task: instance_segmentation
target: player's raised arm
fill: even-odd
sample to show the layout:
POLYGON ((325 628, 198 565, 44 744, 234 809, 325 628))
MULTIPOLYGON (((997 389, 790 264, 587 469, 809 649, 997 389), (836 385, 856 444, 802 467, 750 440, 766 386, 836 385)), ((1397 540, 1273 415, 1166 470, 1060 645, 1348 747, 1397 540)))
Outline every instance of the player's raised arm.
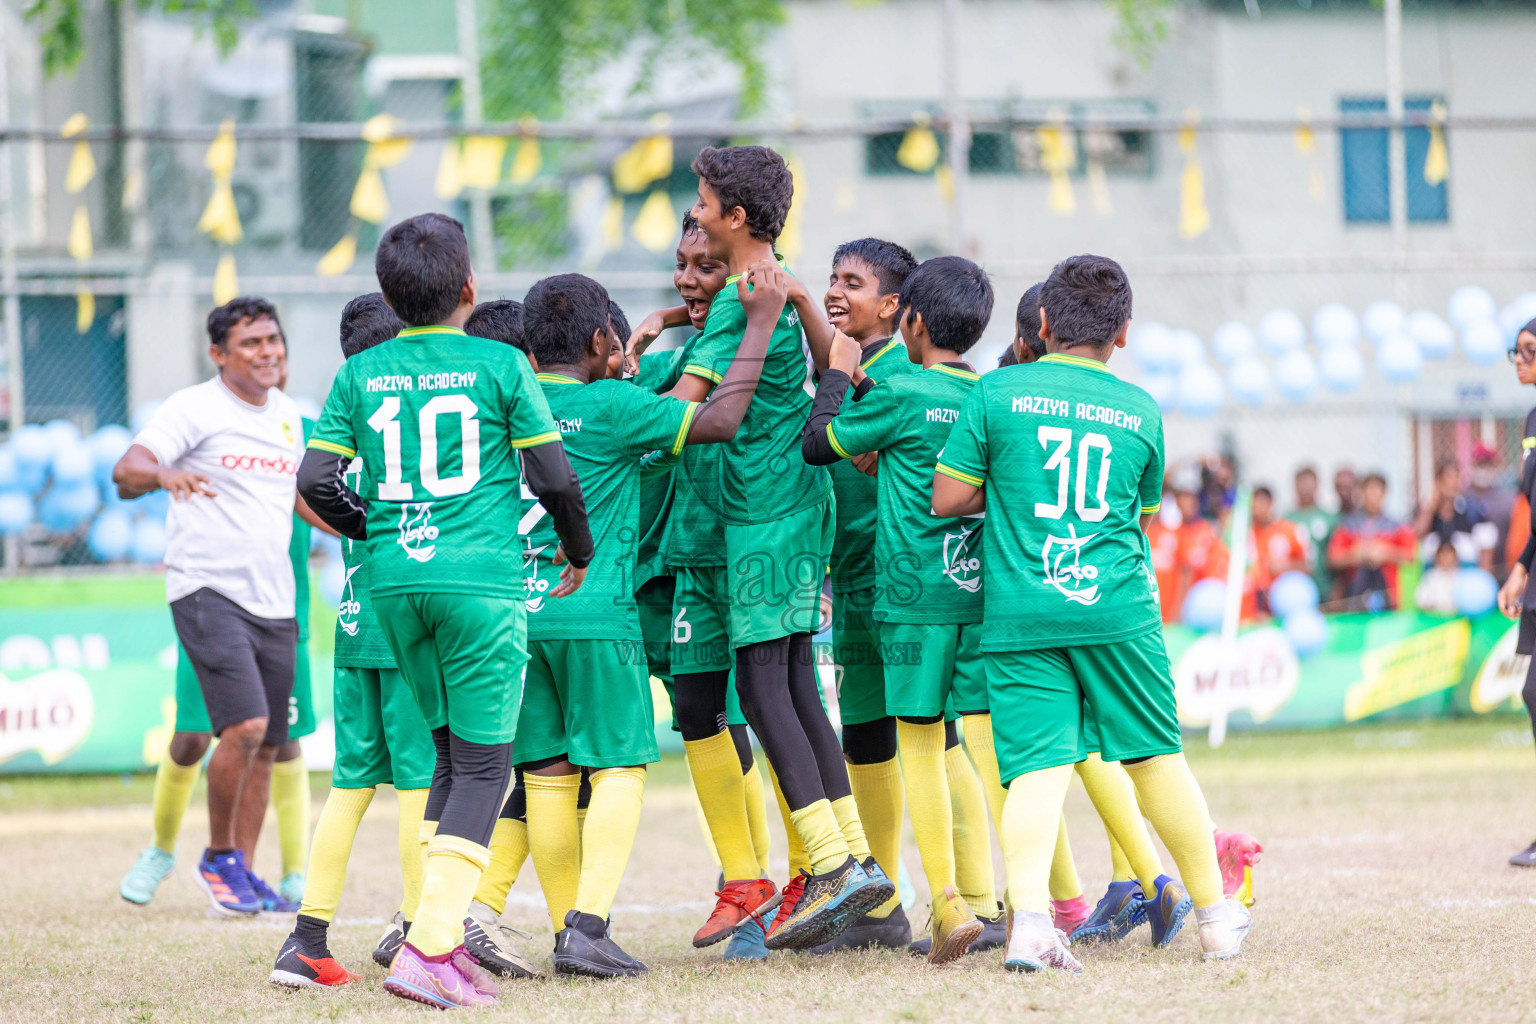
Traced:
POLYGON ((685 443, 698 444, 726 441, 734 439, 756 391, 769 343, 784 307, 791 276, 775 265, 761 264, 754 266, 737 281, 738 296, 747 314, 747 326, 741 343, 725 374, 692 422, 685 443))
POLYGON ((861 351, 858 342, 828 326, 833 334, 828 365, 823 368, 809 418, 801 436, 803 458, 810 465, 830 465, 841 459, 858 453, 837 450, 829 438, 830 424, 841 408, 848 389, 852 384, 852 375, 857 372, 861 351))
POLYGON ((665 329, 687 325, 691 322, 687 305, 681 305, 653 312, 645 317, 629 335, 624 347, 624 369, 626 374, 631 376, 638 372, 638 359, 665 329))

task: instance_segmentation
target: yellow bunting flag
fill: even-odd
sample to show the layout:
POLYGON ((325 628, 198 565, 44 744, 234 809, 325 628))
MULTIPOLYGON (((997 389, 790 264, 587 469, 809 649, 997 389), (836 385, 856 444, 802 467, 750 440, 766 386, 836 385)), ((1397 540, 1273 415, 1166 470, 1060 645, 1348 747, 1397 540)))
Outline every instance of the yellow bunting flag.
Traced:
POLYGON ((1039 151, 1041 167, 1050 175, 1050 185, 1048 195, 1048 207, 1054 213, 1068 217, 1076 212, 1076 201, 1069 174, 1076 164, 1075 138, 1061 124, 1061 115, 1053 112, 1050 123, 1039 126, 1034 133, 1039 151))
POLYGON ((671 247, 676 237, 678 220, 665 189, 659 188, 652 191, 642 206, 631 227, 631 236, 641 245, 652 252, 661 253, 671 247))
POLYGON ((941 154, 939 142, 930 126, 931 120, 925 112, 914 115, 914 125, 906 131, 897 150, 896 159, 901 166, 917 173, 929 173, 938 164, 941 154))
POLYGON ((234 120, 226 120, 221 123, 219 133, 206 150, 204 161, 205 166, 215 178, 227 179, 232 175, 236 159, 236 141, 234 135, 234 120))
POLYGON ((1192 110, 1187 115, 1187 119, 1179 133, 1179 146, 1185 161, 1181 177, 1179 221, 1178 228, 1181 239, 1192 240, 1208 230, 1212 221, 1206 204, 1202 169, 1199 161, 1196 134, 1197 113, 1192 110))
POLYGON ((623 224, 624 204, 621 198, 614 196, 607 200, 603 211, 602 234, 604 249, 610 253, 622 249, 624 237, 623 224))
POLYGON ((65 138, 71 138, 84 132, 89 126, 89 118, 82 112, 77 112, 66 119, 60 128, 60 135, 65 138))
MULTIPOLYGON (((672 173, 674 155, 671 135, 658 133, 639 139, 615 158, 612 170, 613 185, 619 193, 637 193, 672 173)), ((669 126, 670 118, 665 114, 658 114, 650 119, 650 124, 660 129, 669 126)))
POLYGON ((1431 107, 1432 120, 1429 126, 1430 140, 1426 155, 1423 171, 1423 177, 1426 184, 1437 187, 1448 179, 1448 153, 1445 138, 1444 124, 1448 112, 1443 104, 1436 102, 1431 107))
POLYGON ((77 333, 84 334, 88 332, 94 322, 96 313, 95 296, 90 291, 82 288, 76 292, 77 306, 77 319, 76 323, 77 333))
POLYGON ((460 148, 457 140, 449 139, 444 141, 434 182, 433 191, 437 198, 446 201, 457 199, 463 187, 460 166, 460 148))
POLYGON ((224 305, 239 296, 239 288, 235 260, 233 254, 226 251, 221 255, 216 267, 213 282, 213 300, 216 305, 224 305))
POLYGON ((539 138, 534 135, 522 135, 518 140, 510 170, 510 179, 513 184, 525 184, 536 175, 541 165, 541 151, 539 138))
POLYGON ((1112 215, 1113 207, 1106 172, 1102 162, 1097 159, 1090 159, 1087 164, 1086 173, 1087 183, 1096 213, 1102 216, 1112 215))
POLYGON ((1315 134, 1311 126, 1311 111, 1304 106, 1297 109, 1297 125, 1294 131, 1294 145, 1297 152, 1305 161, 1308 171, 1308 196, 1314 201, 1322 201, 1325 197, 1325 189, 1322 171, 1317 162, 1315 134))
POLYGON ((214 179, 213 192, 197 223, 197 231, 207 234, 217 242, 226 245, 234 245, 241 241, 243 233, 230 182, 236 160, 236 146, 233 120, 227 120, 221 123, 218 135, 205 152, 204 164, 214 179))
POLYGON ((348 271, 356 260, 357 250, 357 239, 355 231, 345 235, 317 262, 316 272, 319 276, 326 277, 338 276, 348 271))
POLYGON ((508 142, 505 137, 481 136, 472 136, 464 139, 459 161, 459 180, 463 187, 492 188, 499 182, 508 142))
POLYGON ((349 205, 351 214, 361 220, 374 224, 381 224, 388 215, 390 208, 381 173, 377 167, 368 167, 366 163, 357 181, 349 205))
POLYGON ((395 129, 401 122, 390 115, 379 114, 365 122, 361 131, 362 138, 370 144, 365 157, 365 164, 378 168, 388 168, 400 163, 412 149, 413 139, 394 136, 395 129))
POLYGON ((934 182, 941 199, 946 203, 953 203, 955 198, 954 178, 952 170, 948 164, 938 164, 933 171, 934 182))
POLYGON ((135 209, 142 203, 144 196, 144 174, 138 170, 132 170, 125 177, 122 198, 122 209, 127 210, 135 209))
POLYGON ((806 198, 803 160, 796 154, 791 154, 787 160, 787 166, 792 178, 792 202, 775 247, 791 264, 797 260, 803 249, 802 214, 806 198))
MULTIPOLYGON (((79 194, 94 177, 97 169, 88 141, 81 139, 74 145, 66 174, 65 185, 66 191, 71 194, 79 194)), ((60 131, 62 137, 69 138, 78 135, 89 127, 89 121, 83 113, 77 113, 66 120, 60 131)))
POLYGON ((87 208, 83 203, 75 208, 67 242, 67 252, 74 259, 81 262, 91 260, 93 253, 93 245, 89 215, 87 208))

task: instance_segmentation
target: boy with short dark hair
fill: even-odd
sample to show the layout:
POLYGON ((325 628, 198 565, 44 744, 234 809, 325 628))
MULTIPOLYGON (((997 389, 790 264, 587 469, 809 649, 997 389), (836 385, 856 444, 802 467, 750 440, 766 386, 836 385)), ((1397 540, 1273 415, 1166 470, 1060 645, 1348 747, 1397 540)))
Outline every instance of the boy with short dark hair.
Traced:
POLYGON ((526 560, 530 655, 516 749, 526 788, 530 848, 557 930, 554 963, 558 972, 602 976, 631 976, 647 970, 608 937, 607 919, 638 825, 646 764, 657 759, 650 691, 633 588, 641 456, 656 450, 675 456, 687 445, 727 441, 735 434, 753 396, 765 351, 783 304, 783 290, 771 277, 749 274, 737 287, 748 320, 741 346, 713 397, 701 406, 605 378, 613 348, 608 296, 599 283, 574 273, 539 281, 525 298, 525 337, 543 369, 537 376, 585 488, 592 522, 604 540, 581 596, 562 603, 546 600, 559 570, 548 554, 555 538, 538 516, 531 525, 526 560), (592 803, 578 837, 576 820, 577 766, 591 769, 592 803))
POLYGON ((422 894, 412 933, 394 957, 385 989, 395 995, 445 1008, 494 1002, 495 985, 462 946, 465 914, 489 857, 488 842, 510 778, 510 743, 515 732, 527 639, 523 587, 505 568, 520 557, 522 544, 514 520, 522 478, 554 518, 566 568, 553 596, 576 592, 594 553, 580 488, 526 357, 504 344, 467 336, 461 328, 475 308, 476 286, 462 225, 442 214, 425 214, 394 225, 380 239, 375 264, 383 295, 407 327, 393 340, 344 363, 299 470, 299 490, 323 519, 347 537, 368 539, 370 582, 381 628, 432 733, 437 761, 422 828, 427 853, 422 894), (362 497, 345 485, 341 470, 359 451, 371 471, 362 497))
POLYGON ((1040 293, 1044 282, 1037 282, 1026 289, 1018 303, 1015 319, 1015 336, 1007 352, 1013 356, 1012 364, 1026 364, 1033 363, 1046 354, 1045 342, 1040 337, 1040 293))
POLYGON ((515 300, 499 299, 479 303, 472 314, 465 322, 464 329, 467 334, 501 342, 512 346, 527 355, 528 351, 523 332, 523 305, 515 300))
MULTIPOLYGON (((393 785, 399 802, 399 845, 404 893, 399 910, 394 914, 372 956, 386 968, 407 935, 419 901, 422 877, 420 830, 436 757, 431 734, 383 636, 370 599, 365 545, 346 536, 340 543, 347 577, 338 611, 334 649, 335 760, 332 771, 332 787, 314 831, 303 901, 293 930, 282 946, 269 980, 287 987, 331 987, 358 979, 337 964, 328 949, 327 931, 337 912, 356 831, 380 784, 393 785)), ((354 297, 343 310, 340 327, 341 350, 348 359, 395 337, 403 326, 378 292, 354 297)), ((346 468, 353 489, 361 492, 364 467, 359 458, 346 468)))
POLYGON ((1168 876, 1141 879, 1156 944, 1163 945, 1178 931, 1193 901, 1206 959, 1236 956, 1252 920, 1239 902, 1225 898, 1205 799, 1183 758, 1172 682, 1144 529, 1160 503, 1164 461, 1161 416, 1149 394, 1112 376, 1104 365, 1115 348, 1124 346, 1131 309, 1131 289, 1119 264, 1099 256, 1077 256, 1059 263, 1041 289, 1042 327, 1048 353, 1031 371, 987 375, 971 393, 936 465, 931 506, 941 516, 987 513, 984 568, 986 613, 981 639, 1001 777, 1009 785, 1002 838, 1014 917, 1004 966, 1012 971, 1081 970, 1051 925, 1047 882, 1066 788, 1075 763, 1085 759, 1084 716, 1093 715, 1104 759, 1124 762, 1147 816, 1174 857, 1190 894, 1168 876))

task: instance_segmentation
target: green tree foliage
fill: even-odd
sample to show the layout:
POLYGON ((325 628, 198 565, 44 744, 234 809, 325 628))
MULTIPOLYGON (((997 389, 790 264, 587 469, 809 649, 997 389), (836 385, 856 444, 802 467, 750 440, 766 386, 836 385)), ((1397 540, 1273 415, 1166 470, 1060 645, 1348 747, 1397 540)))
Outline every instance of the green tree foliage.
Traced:
MULTIPOLYGON (((71 73, 79 66, 85 51, 83 0, 33 0, 25 9, 26 20, 39 26, 40 45, 45 71, 49 76, 71 73)), ((141 12, 157 11, 162 13, 189 15, 199 26, 211 29, 221 53, 227 54, 235 47, 243 24, 257 13, 251 0, 106 0, 113 5, 131 1, 141 12)))

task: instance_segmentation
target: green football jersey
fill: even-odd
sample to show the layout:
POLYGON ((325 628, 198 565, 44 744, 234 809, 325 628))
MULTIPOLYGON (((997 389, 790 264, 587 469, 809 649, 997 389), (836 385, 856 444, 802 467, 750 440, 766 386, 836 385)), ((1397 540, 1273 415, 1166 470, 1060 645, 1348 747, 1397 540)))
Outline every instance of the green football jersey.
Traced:
POLYGON ((1139 517, 1158 510, 1164 471, 1163 427, 1158 405, 1143 389, 1120 380, 1097 360, 1053 352, 1036 363, 986 375, 974 389, 939 459, 938 472, 986 489, 986 526, 984 542, 985 617, 980 647, 987 652, 1104 644, 1140 636, 1161 628, 1157 587, 1139 517))
MULTIPOLYGON (((674 478, 671 470, 675 464, 669 454, 666 461, 655 471, 642 470, 638 521, 639 539, 636 555, 634 584, 637 591, 649 580, 667 572, 660 552, 673 499, 674 478)), ((639 371, 631 381, 634 385, 653 393, 669 390, 681 375, 682 353, 681 348, 644 354, 639 358, 639 371)))
MULTIPOLYGON (((312 526, 294 513, 289 553, 295 581, 295 612, 298 631, 298 643, 303 644, 308 640, 310 633, 310 589, 309 560, 312 535, 312 526)), ((302 417, 301 424, 303 438, 306 442, 314 429, 315 421, 302 417)))
POLYGON ((983 619, 982 517, 939 517, 931 507, 933 468, 960 411, 979 378, 971 371, 941 364, 917 372, 894 376, 871 389, 858 401, 849 403, 827 426, 827 441, 844 458, 871 451, 880 451, 877 481, 878 505, 875 544, 875 620, 897 623, 974 623, 983 619))
MULTIPOLYGON (((395 668, 396 661, 378 623, 369 592, 369 573, 367 544, 343 536, 341 543, 345 580, 339 605, 334 638, 334 664, 343 667, 370 668, 395 668)), ((367 486, 362 459, 354 458, 345 471, 345 481, 355 492, 362 494, 367 486)))
MULTIPOLYGON (((794 306, 786 303, 768 345, 760 380, 736 438, 720 446, 724 450, 720 461, 718 511, 727 522, 750 525, 771 522, 826 500, 831 494, 830 478, 823 467, 807 465, 801 454, 801 434, 810 412, 814 391, 811 376, 813 366, 794 306)), ((719 384, 730 365, 745 334, 748 319, 737 292, 735 274, 712 300, 705 328, 691 343, 684 371, 719 384)))
MULTIPOLYGON (((659 558, 664 567, 718 567, 724 565, 724 530, 720 507, 720 473, 725 444, 686 446, 672 471, 672 499, 659 541, 659 558)), ((692 360, 702 334, 695 334, 688 339, 681 351, 680 361, 685 366, 692 360)))
POLYGON ((1323 600, 1328 600, 1332 584, 1332 574, 1327 565, 1326 553, 1329 541, 1337 522, 1337 517, 1314 505, 1305 509, 1297 508, 1285 517, 1297 524, 1307 536, 1310 547, 1309 553, 1313 564, 1312 576, 1318 587, 1323 600))
POLYGON ((581 589, 565 598, 550 597, 563 568, 552 563, 558 542, 551 519, 538 504, 524 518, 527 543, 524 564, 529 639, 641 639, 638 612, 634 599, 641 481, 641 456, 653 451, 681 453, 698 404, 656 394, 620 380, 602 380, 586 384, 561 374, 539 373, 538 378, 572 464, 581 481, 596 551, 581 589))
POLYGON ((397 337, 347 360, 339 371, 309 447, 350 457, 361 456, 368 468, 366 493, 370 585, 374 595, 434 591, 522 599, 525 588, 511 568, 521 559, 519 450, 561 440, 526 356, 509 345, 468 336, 454 328, 435 326, 405 329, 397 337))
MULTIPOLYGON (((845 459, 829 467, 836 502, 834 542, 830 562, 833 591, 839 593, 875 587, 875 536, 877 493, 876 479, 858 470, 845 459)), ((878 381, 913 372, 919 368, 909 360, 905 347, 898 337, 876 343, 874 350, 861 364, 861 369, 873 380, 878 381)), ((842 408, 848 410, 854 404, 851 392, 845 397, 842 408)))

